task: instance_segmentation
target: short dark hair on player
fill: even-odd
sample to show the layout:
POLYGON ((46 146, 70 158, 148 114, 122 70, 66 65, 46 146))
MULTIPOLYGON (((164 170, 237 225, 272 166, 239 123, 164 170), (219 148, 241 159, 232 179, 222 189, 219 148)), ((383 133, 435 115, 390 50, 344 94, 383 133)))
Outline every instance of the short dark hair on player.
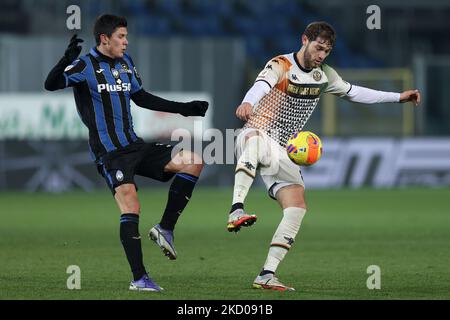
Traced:
POLYGON ((326 22, 322 21, 317 21, 319 22, 313 22, 308 25, 305 30, 304 33, 307 37, 309 41, 314 41, 319 37, 321 38, 327 42, 332 46, 334 46, 336 38, 336 33, 334 29, 331 25, 326 22))
POLYGON ((100 35, 103 34, 107 35, 109 38, 114 33, 117 28, 122 27, 127 27, 127 22, 126 18, 109 14, 105 14, 98 17, 95 23, 93 32, 97 45, 100 45, 100 35))

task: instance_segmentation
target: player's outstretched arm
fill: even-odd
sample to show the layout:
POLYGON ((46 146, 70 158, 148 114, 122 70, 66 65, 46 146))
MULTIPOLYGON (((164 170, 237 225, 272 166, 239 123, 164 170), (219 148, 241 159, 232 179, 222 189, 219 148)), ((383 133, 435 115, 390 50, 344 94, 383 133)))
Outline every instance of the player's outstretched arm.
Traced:
POLYGON ((420 104, 421 98, 419 90, 415 89, 416 90, 409 90, 405 91, 400 94, 400 102, 402 103, 409 102, 413 102, 415 106, 418 106, 420 104))
POLYGON ((327 65, 323 65, 323 69, 329 80, 329 83, 326 92, 339 96, 353 102, 368 104, 385 103, 402 103, 411 101, 417 106, 420 102, 420 94, 419 90, 408 90, 401 93, 380 91, 356 85, 352 85, 341 78, 334 69, 327 65))
POLYGON ((353 102, 368 104, 385 103, 402 103, 411 101, 417 106, 420 102, 420 93, 418 89, 412 90, 408 90, 401 93, 380 91, 368 88, 352 85, 350 90, 346 95, 347 99, 353 102))
POLYGON ((139 106, 150 110, 166 112, 173 113, 178 113, 184 116, 205 116, 207 110, 209 105, 207 101, 200 101, 196 100, 186 103, 170 101, 154 95, 142 89, 131 95, 131 99, 139 106))
POLYGON ((75 60, 77 59, 82 49, 82 47, 78 44, 84 41, 76 36, 78 35, 73 35, 67 48, 63 56, 50 72, 47 77, 44 85, 45 89, 50 91, 54 91, 58 89, 62 89, 66 87, 66 81, 64 77, 63 73, 66 67, 75 60))

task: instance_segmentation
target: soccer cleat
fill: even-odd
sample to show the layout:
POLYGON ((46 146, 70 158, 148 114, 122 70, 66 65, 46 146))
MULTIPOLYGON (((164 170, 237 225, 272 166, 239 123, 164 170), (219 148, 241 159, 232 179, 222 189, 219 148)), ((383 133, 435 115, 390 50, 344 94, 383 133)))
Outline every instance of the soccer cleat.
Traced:
POLYGON ((129 288, 129 290, 136 291, 145 291, 160 292, 164 290, 163 288, 158 285, 151 279, 149 277, 146 273, 140 279, 135 281, 131 281, 129 288))
POLYGON ((227 230, 230 232, 238 232, 242 226, 247 227, 253 225, 256 221, 258 216, 254 215, 247 215, 243 209, 236 209, 236 210, 231 213, 230 212, 229 219, 227 225, 227 230))
POLYGON ((165 256, 167 256, 170 260, 174 260, 177 258, 177 254, 173 244, 174 240, 174 236, 172 231, 168 230, 162 229, 158 223, 157 225, 150 229, 149 234, 149 238, 157 244, 162 250, 165 256))
POLYGON ((269 273, 262 276, 260 275, 257 276, 253 283, 253 288, 260 289, 264 289, 282 291, 295 291, 295 289, 291 287, 285 285, 281 282, 279 280, 274 274, 269 273))

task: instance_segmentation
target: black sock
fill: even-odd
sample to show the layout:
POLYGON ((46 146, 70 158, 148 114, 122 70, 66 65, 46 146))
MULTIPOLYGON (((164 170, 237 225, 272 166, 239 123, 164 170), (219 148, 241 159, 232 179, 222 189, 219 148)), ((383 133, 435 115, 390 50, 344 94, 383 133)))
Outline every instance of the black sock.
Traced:
POLYGON ((135 281, 141 278, 146 272, 145 268, 143 264, 143 259, 141 245, 141 241, 138 228, 139 224, 139 215, 130 213, 131 214, 122 214, 120 220, 120 236, 121 242, 124 248, 135 281))
POLYGON ((173 231, 176 223, 180 215, 190 199, 191 196, 196 183, 198 179, 198 177, 185 173, 177 173, 170 187, 169 192, 166 208, 160 223, 160 226, 164 229, 173 231))
POLYGON ((267 274, 276 274, 272 271, 266 270, 262 270, 259 275, 262 276, 266 275, 267 274))
POLYGON ((244 207, 243 203, 238 202, 234 204, 233 204, 230 210, 230 214, 231 213, 236 210, 239 209, 243 209, 244 207))

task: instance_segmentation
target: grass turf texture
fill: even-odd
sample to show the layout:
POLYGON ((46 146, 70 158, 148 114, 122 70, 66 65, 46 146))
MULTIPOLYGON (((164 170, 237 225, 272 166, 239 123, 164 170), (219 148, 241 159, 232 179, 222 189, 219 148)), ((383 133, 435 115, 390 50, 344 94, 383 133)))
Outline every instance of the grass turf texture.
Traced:
POLYGON ((143 189, 139 192, 142 211, 140 229, 143 241, 144 262, 153 279, 165 289, 163 294, 127 291, 131 275, 119 238, 119 214, 109 192, 52 194, 0 193, 0 299, 239 299, 450 299, 450 189, 349 190, 307 191, 308 211, 294 246, 278 269, 278 277, 298 290, 294 292, 281 292, 252 289, 251 284, 264 262, 272 235, 281 218, 281 211, 276 203, 268 198, 262 189, 252 189, 246 205, 248 210, 257 214, 259 219, 255 225, 236 234, 225 231, 231 193, 229 189, 197 189, 177 225, 175 241, 178 257, 175 261, 168 261, 157 246, 147 238, 148 229, 159 221, 167 196, 166 190, 143 189), (366 270, 369 265, 378 265, 381 269, 381 290, 368 290, 366 286, 367 275, 366 270), (81 290, 68 290, 66 268, 70 265, 78 265, 81 269, 81 290))

